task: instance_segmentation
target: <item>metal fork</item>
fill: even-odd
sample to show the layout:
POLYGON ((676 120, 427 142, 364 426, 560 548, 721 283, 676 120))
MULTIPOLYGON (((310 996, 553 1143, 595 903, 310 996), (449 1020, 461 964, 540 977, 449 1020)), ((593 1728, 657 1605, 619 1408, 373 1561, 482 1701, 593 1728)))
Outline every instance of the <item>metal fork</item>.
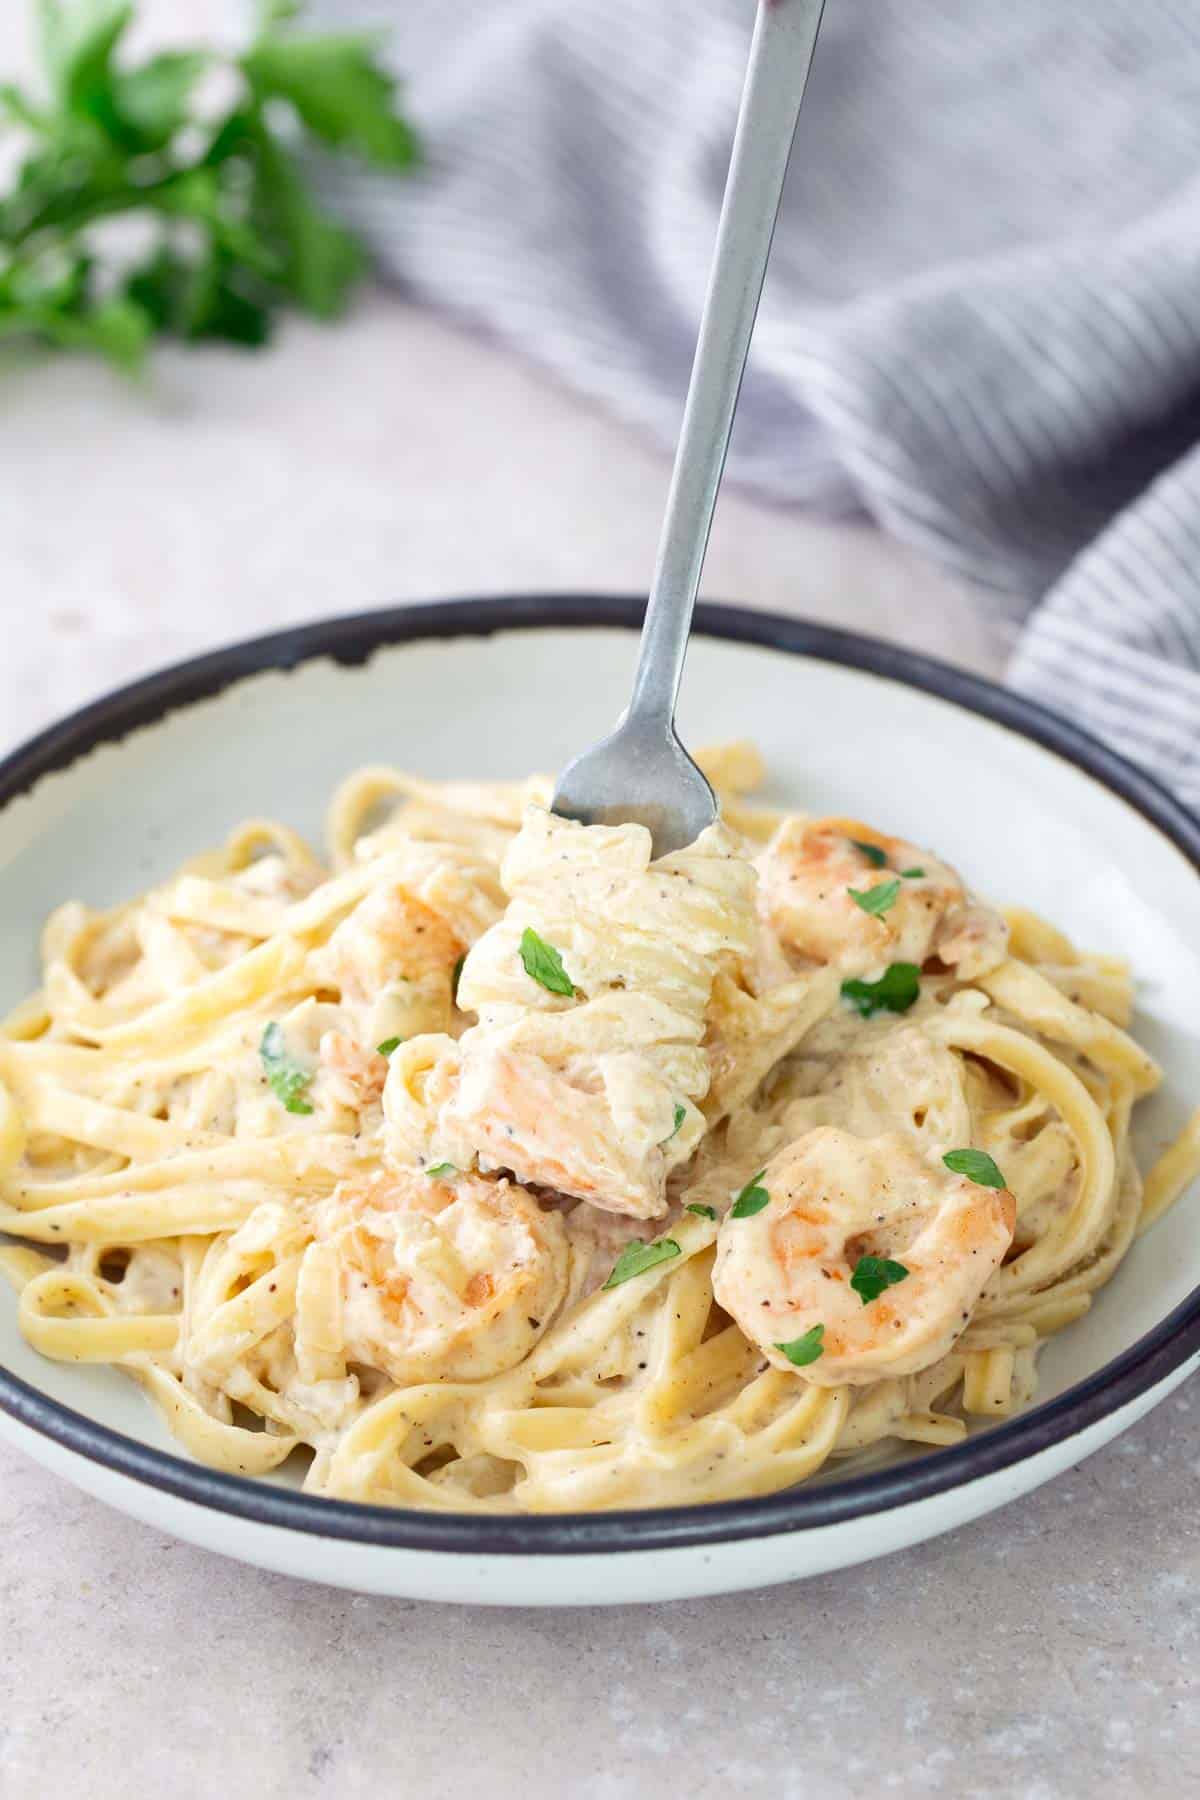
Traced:
POLYGON ((587 824, 638 821, 651 829, 655 856, 686 847, 718 814, 713 789, 677 738, 674 713, 698 587, 791 148, 825 0, 760 0, 707 291, 630 703, 614 732, 573 760, 560 776, 552 804, 554 812, 587 824))

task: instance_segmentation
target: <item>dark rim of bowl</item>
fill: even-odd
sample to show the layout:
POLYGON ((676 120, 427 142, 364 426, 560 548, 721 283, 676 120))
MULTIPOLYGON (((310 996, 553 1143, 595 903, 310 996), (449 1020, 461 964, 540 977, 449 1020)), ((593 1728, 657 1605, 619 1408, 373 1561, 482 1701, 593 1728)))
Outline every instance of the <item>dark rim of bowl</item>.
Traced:
MULTIPOLYGON (((1063 1443, 1146 1394, 1200 1351, 1200 1286, 1149 1333, 1103 1368, 1059 1396, 964 1442, 895 1466, 763 1497, 708 1504, 584 1514, 511 1515, 430 1513, 327 1499, 216 1471, 141 1444, 55 1401, 6 1370, 0 1370, 0 1407, 23 1425, 98 1465, 182 1499, 251 1522, 374 1546, 475 1555, 550 1555, 645 1551, 723 1543, 832 1526, 924 1500, 988 1477, 1063 1443)), ((629 596, 547 595, 470 599, 401 607, 329 619, 255 638, 166 668, 89 704, 0 761, 0 806, 29 789, 44 775, 262 670, 291 669, 318 657, 358 666, 387 645, 525 629, 640 626, 644 600, 629 596)), ((1083 770, 1133 807, 1177 847, 1200 875, 1200 822, 1157 782, 1065 720, 1018 694, 928 657, 865 636, 774 614, 703 603, 696 613, 696 633, 860 670, 926 692, 1027 737, 1083 770)))

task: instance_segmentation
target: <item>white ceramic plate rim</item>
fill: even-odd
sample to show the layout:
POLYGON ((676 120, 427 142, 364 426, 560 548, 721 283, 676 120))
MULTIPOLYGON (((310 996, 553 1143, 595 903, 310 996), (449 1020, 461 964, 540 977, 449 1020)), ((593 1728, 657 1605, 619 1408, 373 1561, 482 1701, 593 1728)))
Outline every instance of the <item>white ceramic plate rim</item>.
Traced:
MULTIPOLYGON (((224 1474, 137 1442, 55 1400, 0 1368, 0 1408, 25 1426, 80 1456, 154 1488, 233 1517, 364 1545, 476 1555, 576 1555, 734 1542, 843 1524, 961 1488, 1071 1439, 1148 1392, 1200 1351, 1200 1285, 1153 1329, 1118 1357, 1048 1402, 935 1455, 813 1487, 713 1505, 587 1514, 489 1515, 420 1512, 331 1500, 224 1474)), ((448 601, 338 617, 244 641, 175 665, 107 695, 30 740, 0 762, 0 808, 89 752, 263 671, 292 669, 318 658, 357 666, 388 645, 521 630, 640 626, 644 602, 634 596, 534 595, 448 601)), ((1129 804, 1180 850, 1200 877, 1200 822, 1158 783, 1063 719, 1022 697, 935 660, 865 636, 768 613, 708 604, 697 608, 696 633, 847 667, 929 693, 1026 737, 1081 769, 1129 804)))

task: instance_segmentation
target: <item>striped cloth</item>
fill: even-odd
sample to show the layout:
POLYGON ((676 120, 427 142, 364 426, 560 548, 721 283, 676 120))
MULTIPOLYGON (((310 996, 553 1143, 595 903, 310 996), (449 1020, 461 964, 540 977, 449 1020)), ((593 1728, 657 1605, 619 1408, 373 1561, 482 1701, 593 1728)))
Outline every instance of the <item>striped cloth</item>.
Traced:
MULTIPOLYGON (((730 455, 729 477, 776 499, 843 513, 861 510, 971 584, 1017 637, 1009 678, 1165 777, 1194 806, 1200 796, 1200 0, 829 0, 730 455)), ((669 445, 680 417, 749 37, 751 0, 408 0, 395 16, 393 46, 429 150, 426 174, 410 185, 337 177, 387 268, 418 294, 470 317, 669 445)), ((362 19, 367 0, 316 0, 316 16, 362 19)))

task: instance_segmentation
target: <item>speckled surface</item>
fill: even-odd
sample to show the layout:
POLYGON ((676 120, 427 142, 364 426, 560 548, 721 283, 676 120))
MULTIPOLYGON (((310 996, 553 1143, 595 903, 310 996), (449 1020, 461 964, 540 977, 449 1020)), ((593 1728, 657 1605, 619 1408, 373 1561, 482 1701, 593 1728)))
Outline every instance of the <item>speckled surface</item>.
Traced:
MULTIPOLYGON (((809 1800, 879 1793, 1058 1800, 1200 1792, 1198 1672, 1200 1392, 1193 1383, 1116 1444, 1014 1508, 888 1561, 757 1595, 594 1613, 481 1612, 356 1597, 261 1574, 179 1544, 109 1512, 6 1449, 0 1453, 0 1797, 41 1800, 48 1795, 307 1796, 730 1796, 809 1800)), ((502 589, 636 587, 646 581, 667 473, 662 459, 502 355, 382 298, 336 333, 296 327, 270 357, 171 356, 148 393, 130 392, 90 365, 0 363, 5 453, 0 493, 1 747, 121 679, 240 634, 398 599, 502 589)), ((706 582, 708 592, 876 630, 992 671, 1001 648, 961 595, 863 530, 813 524, 729 495, 721 505, 706 582)), ((15 27, 0 21, 0 62, 15 27)))
POLYGON ((175 1543, 113 1514, 6 1451, 0 1461, 0 1790, 8 1800, 43 1800, 48 1794, 212 1796, 572 1795, 819 1800, 883 1793, 1017 1800, 1141 1800, 1200 1792, 1200 1735, 1196 1715, 1200 1405, 1186 1389, 1125 1438, 1008 1512, 880 1563, 748 1596, 595 1612, 480 1611, 357 1597, 258 1573, 175 1543))

